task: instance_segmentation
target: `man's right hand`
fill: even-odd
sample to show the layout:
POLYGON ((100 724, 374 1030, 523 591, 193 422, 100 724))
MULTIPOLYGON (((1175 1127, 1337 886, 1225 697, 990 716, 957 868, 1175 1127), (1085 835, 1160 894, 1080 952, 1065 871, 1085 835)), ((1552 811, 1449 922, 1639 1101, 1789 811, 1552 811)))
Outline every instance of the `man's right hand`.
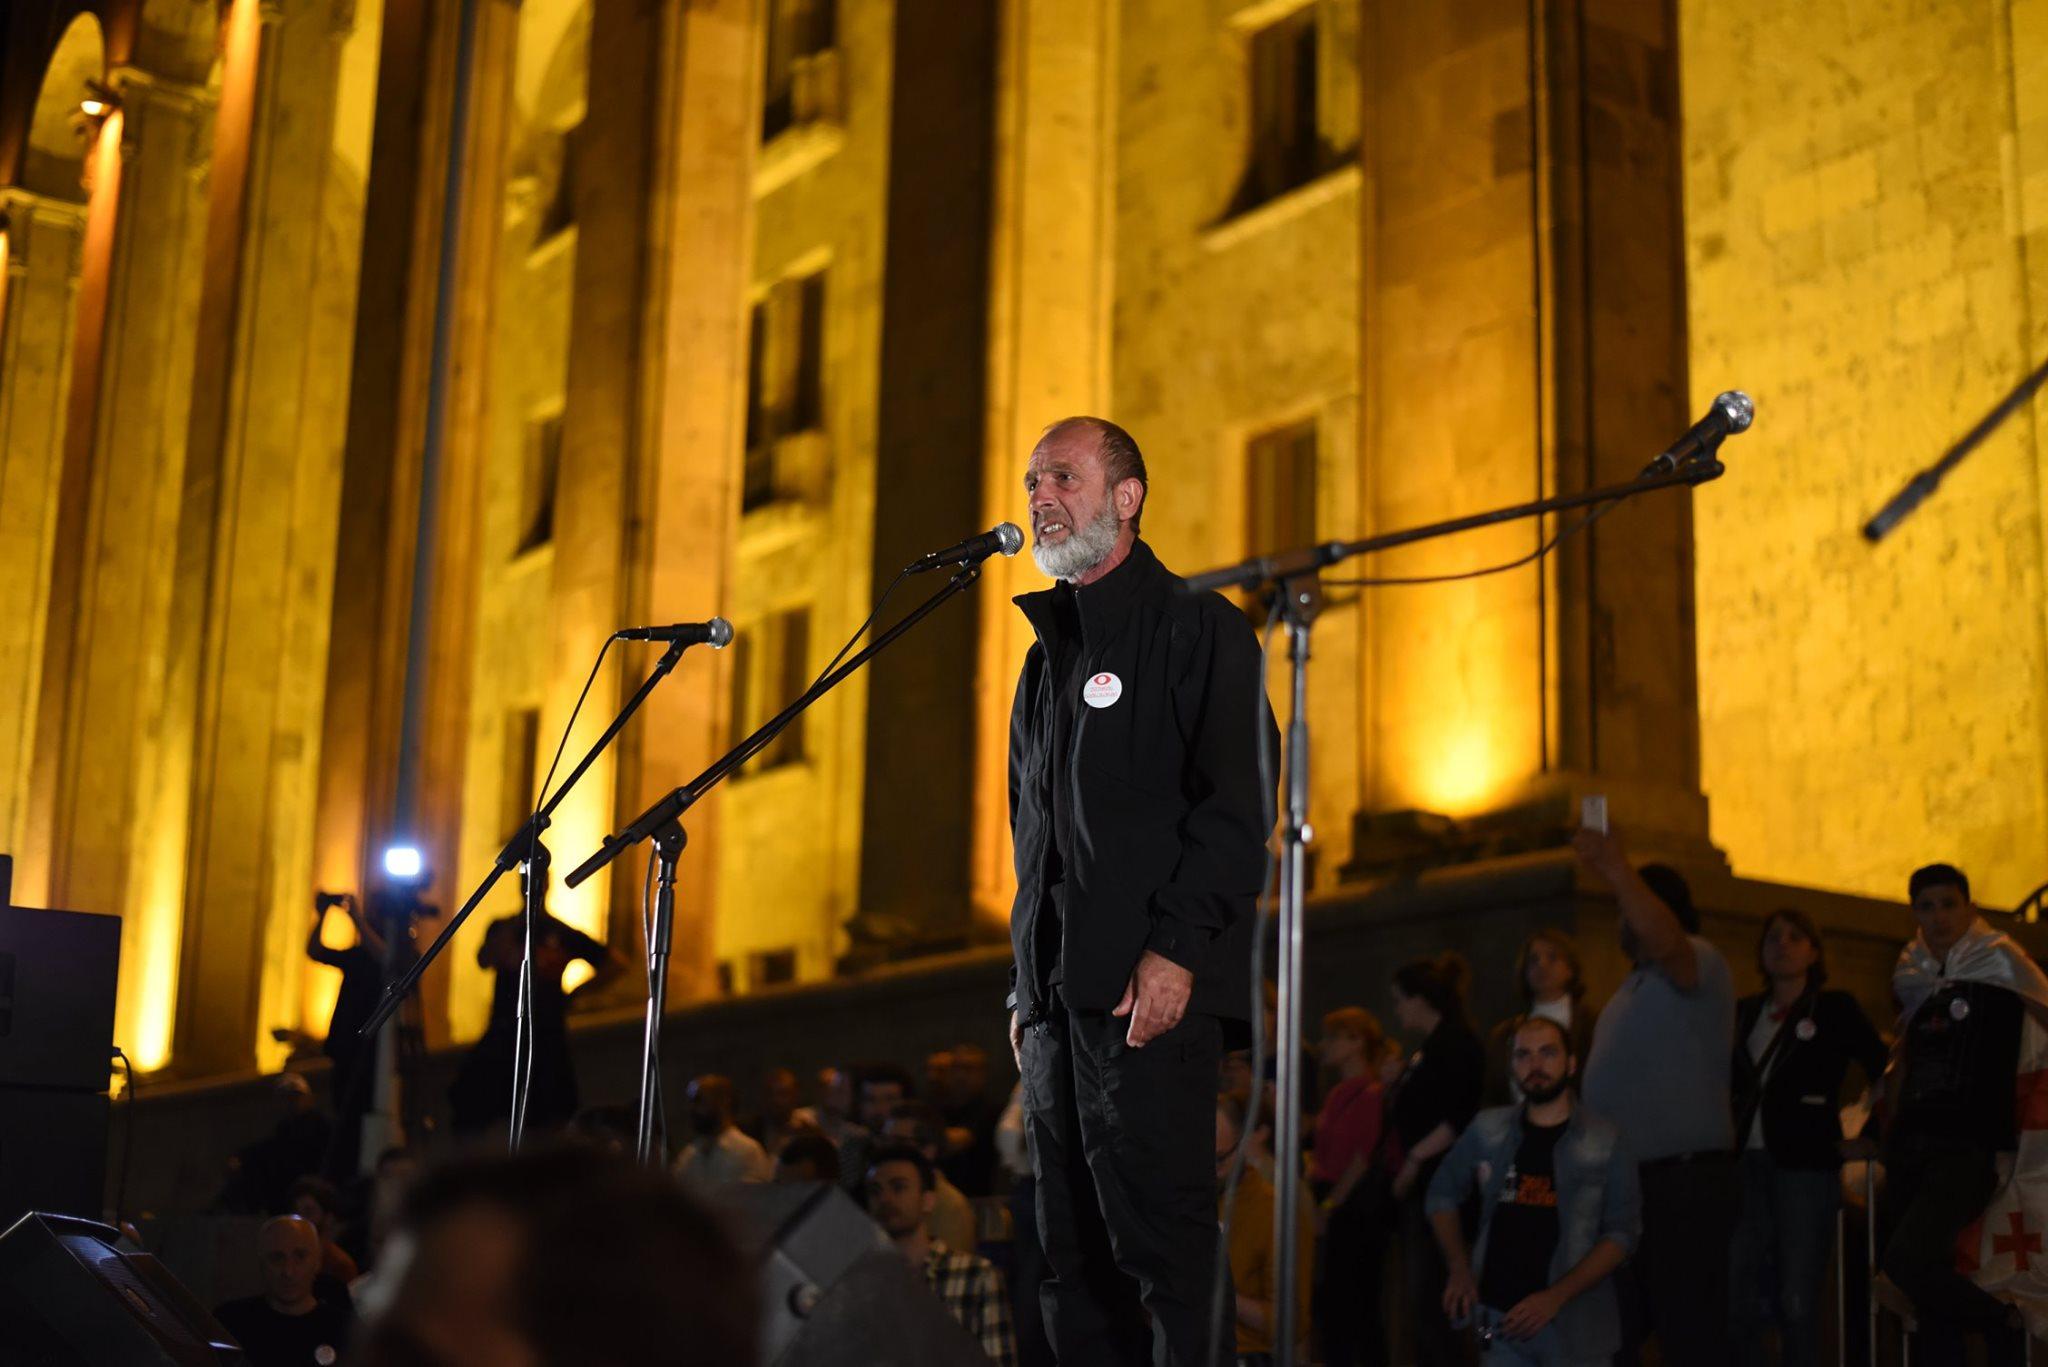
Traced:
POLYGON ((1013 1059, 1021 1074, 1021 1046, 1023 1035, 1023 1029, 1018 1011, 1012 1010, 1009 1029, 1009 1038, 1013 1053, 1013 1059))
POLYGON ((1453 1322, 1464 1320, 1469 1317, 1476 1302, 1477 1294, 1475 1282, 1469 1266, 1452 1270, 1448 1277, 1442 1300, 1444 1311, 1453 1322))

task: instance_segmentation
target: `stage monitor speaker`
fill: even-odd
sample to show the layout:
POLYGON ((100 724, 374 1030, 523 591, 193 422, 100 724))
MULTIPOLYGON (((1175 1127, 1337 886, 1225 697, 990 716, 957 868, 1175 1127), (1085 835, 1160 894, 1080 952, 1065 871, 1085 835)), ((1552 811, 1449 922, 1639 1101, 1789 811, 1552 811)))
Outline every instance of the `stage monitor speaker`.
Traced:
POLYGON ((867 1215, 835 1184, 742 1184, 719 1192, 719 1198, 734 1215, 745 1252, 759 1268, 763 1303, 762 1362, 765 1367, 988 1367, 980 1345, 948 1312, 867 1215))
POLYGON ((161 1264, 148 1254, 121 1250, 116 1230, 94 1222, 31 1212, 0 1236, 0 1358, 10 1367, 210 1367, 246 1363, 245 1355, 232 1338, 161 1264))

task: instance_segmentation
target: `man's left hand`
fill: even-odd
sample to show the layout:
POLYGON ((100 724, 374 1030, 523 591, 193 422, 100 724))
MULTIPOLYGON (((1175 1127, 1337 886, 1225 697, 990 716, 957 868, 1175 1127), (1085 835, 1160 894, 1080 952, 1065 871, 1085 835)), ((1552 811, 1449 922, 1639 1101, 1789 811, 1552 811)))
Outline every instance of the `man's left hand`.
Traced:
POLYGON ((1193 985, 1193 972, 1148 949, 1140 959, 1121 998, 1111 1015, 1131 1017, 1126 1040, 1130 1047, 1139 1048, 1162 1035, 1179 1023, 1185 1013, 1193 985))
POLYGON ((1507 1312, 1502 1321, 1502 1327, 1509 1336, 1516 1339, 1528 1339, 1537 1334, 1553 1320, 1561 1306, 1553 1290, 1546 1289, 1528 1295, 1507 1312))

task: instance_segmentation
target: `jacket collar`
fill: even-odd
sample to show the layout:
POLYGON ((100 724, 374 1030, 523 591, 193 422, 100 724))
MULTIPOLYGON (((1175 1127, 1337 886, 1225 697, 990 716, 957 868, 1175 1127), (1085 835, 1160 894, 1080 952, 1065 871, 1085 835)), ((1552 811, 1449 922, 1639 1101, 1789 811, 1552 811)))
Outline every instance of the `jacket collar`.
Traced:
POLYGON ((1166 572, 1143 538, 1135 540, 1125 559, 1101 579, 1082 588, 1063 582, 1051 588, 1016 596, 1013 600, 1033 626, 1041 642, 1048 644, 1057 630, 1056 602, 1063 595, 1070 597, 1077 615, 1084 643, 1097 643, 1108 638, 1166 572))

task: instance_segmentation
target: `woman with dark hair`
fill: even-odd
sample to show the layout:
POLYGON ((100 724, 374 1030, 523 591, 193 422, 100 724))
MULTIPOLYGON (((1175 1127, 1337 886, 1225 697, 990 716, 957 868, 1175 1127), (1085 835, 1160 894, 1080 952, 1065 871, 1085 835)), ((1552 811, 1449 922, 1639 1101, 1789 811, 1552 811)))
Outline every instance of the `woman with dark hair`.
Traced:
POLYGON ((1483 1102, 1487 1105, 1515 1104, 1522 1100, 1508 1069, 1508 1056, 1515 1031, 1531 1016, 1552 1019, 1564 1029, 1569 1047, 1582 1066, 1588 1055, 1598 1011, 1584 1000, 1586 991, 1580 958, 1574 940, 1562 930, 1547 926, 1531 933, 1524 941, 1516 963, 1517 982, 1524 1001, 1524 1009, 1498 1022, 1489 1034, 1486 1045, 1483 1102))
POLYGON ((1814 1367, 1820 1360, 1821 1310, 1839 1195, 1840 1091, 1850 1063, 1860 1066, 1867 1084, 1876 1084, 1886 1064, 1887 1047, 1855 999, 1847 992, 1822 989, 1826 978, 1824 942, 1814 922, 1798 910, 1780 909, 1766 919, 1758 943, 1758 964, 1767 989, 1738 1001, 1732 1078, 1743 1193, 1740 1221, 1731 1250, 1731 1326, 1739 1363, 1763 1367, 1762 1327, 1772 1317, 1779 1323, 1782 1367, 1814 1367))
POLYGON ((1424 1039, 1394 1087, 1388 1105, 1388 1130, 1404 1156, 1391 1179, 1391 1194, 1399 1204, 1407 1255, 1408 1287, 1414 1319, 1417 1367, 1449 1367, 1469 1360, 1462 1341, 1449 1324, 1441 1301, 1447 1270, 1424 1209, 1424 1197, 1438 1164, 1478 1109, 1484 1069, 1483 1049, 1467 1017, 1464 992, 1469 970, 1462 956, 1447 951, 1433 958, 1411 961, 1395 971, 1392 984, 1396 1019, 1404 1033, 1424 1039))

